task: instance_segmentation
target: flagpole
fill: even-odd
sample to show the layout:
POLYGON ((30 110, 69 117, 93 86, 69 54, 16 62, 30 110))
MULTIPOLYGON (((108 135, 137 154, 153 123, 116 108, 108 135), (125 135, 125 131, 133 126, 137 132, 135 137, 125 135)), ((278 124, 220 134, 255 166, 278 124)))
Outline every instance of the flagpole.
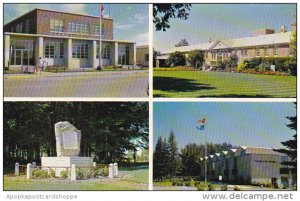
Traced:
POLYGON ((205 157, 204 156, 205 162, 205 184, 207 184, 207 159, 209 158, 205 158, 207 157, 207 135, 205 135, 205 157))
POLYGON ((102 59, 101 57, 102 55, 101 56, 102 48, 102 43, 101 39, 102 27, 102 4, 100 4, 100 17, 99 32, 99 66, 101 69, 102 65, 102 61, 101 63, 102 59))

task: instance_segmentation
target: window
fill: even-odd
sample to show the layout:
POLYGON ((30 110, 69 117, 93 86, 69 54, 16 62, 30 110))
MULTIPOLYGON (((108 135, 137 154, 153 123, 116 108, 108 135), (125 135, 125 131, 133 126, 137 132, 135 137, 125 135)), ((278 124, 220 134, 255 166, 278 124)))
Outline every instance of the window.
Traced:
POLYGON ((149 54, 145 54, 145 61, 147 61, 148 63, 149 59, 149 54))
POLYGON ((269 52, 267 47, 265 48, 264 49, 264 56, 269 56, 269 52))
POLYGON ((59 54, 59 58, 64 58, 64 43, 60 43, 60 47, 59 50, 60 50, 59 54))
POLYGON ((29 33, 29 24, 30 24, 28 19, 27 21, 26 19, 25 26, 25 33, 29 33))
POLYGON ((84 24, 75 22, 70 23, 72 22, 68 23, 68 32, 82 34, 89 34, 89 26, 88 24, 84 24))
POLYGON ((22 31, 23 23, 19 23, 21 24, 16 25, 16 33, 22 33, 22 31))
POLYGON ((118 48, 118 64, 123 65, 128 65, 129 63, 129 46, 123 46, 119 45, 118 48))
POLYGON ((52 19, 50 19, 50 31, 53 32, 57 32, 59 33, 64 32, 64 24, 62 20, 52 19))
POLYGON ((88 58, 88 44, 80 43, 76 44, 73 44, 72 57, 75 58, 88 58))
POLYGON ((274 56, 278 56, 279 54, 279 52, 278 47, 274 47, 274 56))
POLYGON ((47 58, 54 58, 54 49, 55 49, 53 44, 46 44, 45 48, 44 57, 47 58))
MULTIPOLYGON (((110 49, 110 46, 108 45, 102 44, 102 52, 101 52, 103 60, 104 59, 109 59, 111 58, 110 51, 111 53, 110 49)), ((99 43, 97 43, 97 48, 96 57, 99 58, 99 43)))
MULTIPOLYGON (((100 30, 100 26, 98 25, 93 25, 92 28, 92 34, 96 36, 99 36, 100 30)), ((102 39, 104 35, 104 26, 102 23, 102 25, 101 29, 102 27, 101 31, 102 39)))
POLYGON ((259 57, 260 55, 260 49, 258 48, 256 48, 256 56, 259 57))

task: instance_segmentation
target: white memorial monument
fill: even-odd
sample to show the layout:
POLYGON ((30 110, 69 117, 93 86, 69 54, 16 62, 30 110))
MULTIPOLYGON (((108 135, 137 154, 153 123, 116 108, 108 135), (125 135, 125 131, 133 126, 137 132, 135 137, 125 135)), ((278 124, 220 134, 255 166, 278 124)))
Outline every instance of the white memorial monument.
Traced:
POLYGON ((78 156, 80 151, 81 131, 77 129, 73 125, 66 121, 62 122, 55 123, 56 150, 57 152, 57 157, 41 157, 41 164, 44 169, 54 169, 57 177, 60 177, 60 171, 68 169, 70 173, 72 165, 75 165, 75 167, 93 167, 93 157, 82 157, 78 156))

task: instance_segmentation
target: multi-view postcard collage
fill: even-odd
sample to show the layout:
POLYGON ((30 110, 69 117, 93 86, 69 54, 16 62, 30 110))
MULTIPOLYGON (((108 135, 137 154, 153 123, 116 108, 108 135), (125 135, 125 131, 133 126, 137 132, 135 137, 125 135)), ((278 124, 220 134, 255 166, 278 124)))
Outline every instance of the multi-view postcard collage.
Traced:
POLYGON ((2 149, 3 191, 191 191, 297 191, 297 3, 191 3, 127 3, 100 3, 3 3, 3 53, 2 57, 3 95, 2 149))

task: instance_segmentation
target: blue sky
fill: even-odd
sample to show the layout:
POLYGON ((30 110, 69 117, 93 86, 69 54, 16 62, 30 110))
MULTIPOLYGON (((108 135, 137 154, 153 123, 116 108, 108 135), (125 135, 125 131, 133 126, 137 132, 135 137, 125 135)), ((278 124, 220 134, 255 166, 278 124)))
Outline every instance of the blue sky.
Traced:
MULTIPOLYGON (((110 17, 114 19, 114 39, 126 40, 135 41, 139 45, 143 45, 148 44, 148 32, 149 10, 147 4, 110 4, 110 17)), ((100 4, 4 4, 4 24, 26 13, 35 8, 39 8, 48 9, 67 12, 99 16, 99 10, 100 4)), ((104 17, 108 17, 109 13, 109 5, 104 3, 104 17)))
POLYGON ((295 131, 290 129, 285 125, 290 123, 286 116, 296 116, 296 110, 293 103, 287 102, 267 102, 263 103, 257 102, 248 103, 242 102, 154 102, 154 147, 159 136, 163 137, 168 137, 171 130, 174 130, 179 147, 182 147, 189 143, 204 143, 206 134, 208 141, 216 143, 228 142, 234 145, 239 145, 277 148, 282 147, 281 142, 292 138, 295 131), (196 128, 198 119, 206 117, 206 127, 205 131, 198 131, 196 128))
POLYGON ((192 4, 189 17, 187 20, 173 19, 170 20, 170 26, 172 27, 165 32, 161 31, 154 31, 154 48, 163 52, 171 48, 182 39, 186 38, 189 44, 198 44, 207 42, 210 38, 213 40, 218 40, 243 37, 247 37, 250 36, 252 31, 261 28, 271 28, 278 31, 283 24, 290 30, 290 24, 295 21, 296 11, 296 4, 192 4))

